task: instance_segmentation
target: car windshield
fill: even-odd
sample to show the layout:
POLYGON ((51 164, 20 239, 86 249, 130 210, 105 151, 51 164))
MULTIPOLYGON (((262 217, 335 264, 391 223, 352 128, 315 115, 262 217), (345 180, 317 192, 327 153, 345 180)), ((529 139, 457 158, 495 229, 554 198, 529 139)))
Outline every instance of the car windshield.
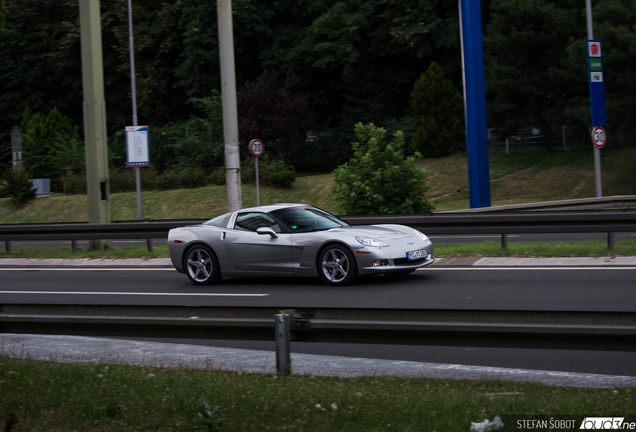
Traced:
POLYGON ((220 227, 227 227, 228 222, 231 215, 231 213, 227 213, 216 217, 207 221, 202 224, 204 225, 208 225, 220 227))
POLYGON ((328 213, 315 208, 310 208, 292 207, 278 210, 271 212, 284 221, 290 227, 292 231, 297 233, 319 231, 327 230, 349 225, 347 223, 328 213))

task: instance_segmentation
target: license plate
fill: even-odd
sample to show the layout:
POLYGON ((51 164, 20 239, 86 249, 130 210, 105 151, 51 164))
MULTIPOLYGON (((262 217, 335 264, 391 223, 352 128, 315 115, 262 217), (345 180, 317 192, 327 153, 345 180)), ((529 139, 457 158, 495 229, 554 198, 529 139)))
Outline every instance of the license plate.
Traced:
POLYGON ((415 260, 425 258, 427 258, 428 255, 426 250, 419 250, 415 251, 407 252, 407 259, 410 260, 415 260))

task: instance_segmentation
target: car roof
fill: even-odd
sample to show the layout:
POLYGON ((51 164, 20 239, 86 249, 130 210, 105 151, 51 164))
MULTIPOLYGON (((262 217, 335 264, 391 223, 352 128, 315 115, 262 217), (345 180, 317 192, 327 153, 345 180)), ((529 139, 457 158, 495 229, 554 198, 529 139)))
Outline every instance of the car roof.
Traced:
POLYGON ((250 211, 269 212, 285 208, 294 207, 314 207, 308 204, 296 203, 276 203, 278 204, 265 205, 246 208, 239 210, 242 212, 246 211, 250 211))

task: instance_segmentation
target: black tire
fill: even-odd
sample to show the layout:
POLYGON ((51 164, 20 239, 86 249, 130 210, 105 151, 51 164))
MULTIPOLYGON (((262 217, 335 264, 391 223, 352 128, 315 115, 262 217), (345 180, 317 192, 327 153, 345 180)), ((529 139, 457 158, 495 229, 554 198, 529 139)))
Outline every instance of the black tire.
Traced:
POLYGON ((194 246, 188 250, 184 260, 184 264, 185 272, 191 282, 197 285, 208 285, 216 283, 221 280, 222 276, 217 256, 209 246, 201 244, 194 246))
POLYGON ((318 263, 318 272, 325 283, 336 286, 348 285, 356 281, 358 277, 358 270, 354 255, 347 246, 337 244, 326 247, 321 254, 318 263))

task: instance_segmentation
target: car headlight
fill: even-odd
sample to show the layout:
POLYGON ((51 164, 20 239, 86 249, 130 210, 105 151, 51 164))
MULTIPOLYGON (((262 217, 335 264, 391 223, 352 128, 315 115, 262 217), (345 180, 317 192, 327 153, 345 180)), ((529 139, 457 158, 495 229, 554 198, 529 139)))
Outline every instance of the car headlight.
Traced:
POLYGON ((379 240, 371 238, 362 237, 356 236, 355 238, 357 241, 365 246, 380 247, 387 247, 389 246, 385 243, 379 240))
POLYGON ((411 228, 414 233, 421 239, 425 241, 429 240, 428 239, 428 237, 426 235, 419 231, 415 229, 411 228))

